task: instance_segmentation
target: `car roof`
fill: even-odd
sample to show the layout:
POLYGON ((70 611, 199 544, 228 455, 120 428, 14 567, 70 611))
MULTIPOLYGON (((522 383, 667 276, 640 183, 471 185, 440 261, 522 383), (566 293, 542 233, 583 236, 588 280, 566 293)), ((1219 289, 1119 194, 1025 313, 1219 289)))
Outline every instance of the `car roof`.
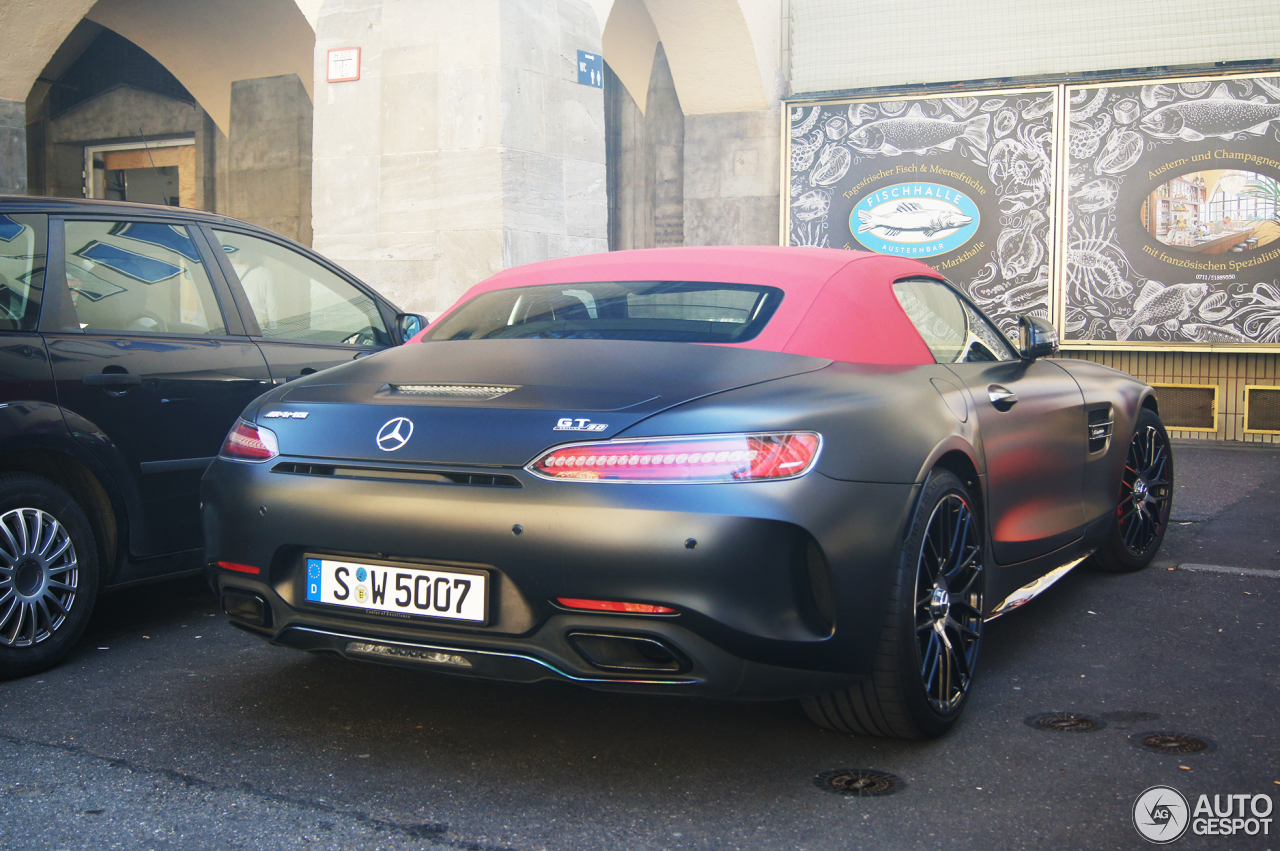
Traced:
POLYGON ((80 215, 122 215, 145 216, 151 218, 173 218, 213 225, 234 226, 263 232, 279 238, 278 234, 245 221, 197 209, 164 205, 95 199, 34 196, 0 195, 0 212, 11 213, 42 213, 80 215))
POLYGON ((770 286, 784 290, 784 299, 766 327, 753 340, 729 345, 812 356, 853 363, 894 364, 934 364, 934 358, 893 293, 891 282, 906 277, 942 278, 934 269, 916 260, 842 249, 766 246, 698 246, 619 251, 545 261, 507 269, 471 287, 433 326, 476 295, 496 290, 548 284, 654 280, 712 282, 770 286))

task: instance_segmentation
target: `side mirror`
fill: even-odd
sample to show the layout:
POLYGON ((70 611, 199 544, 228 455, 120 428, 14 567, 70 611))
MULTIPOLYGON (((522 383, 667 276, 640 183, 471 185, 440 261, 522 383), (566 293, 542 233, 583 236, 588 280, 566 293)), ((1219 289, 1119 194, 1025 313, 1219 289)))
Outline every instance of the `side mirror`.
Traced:
POLYGON ((411 313, 402 313, 397 315, 396 319, 399 336, 399 342, 404 343, 421 331, 428 324, 428 320, 422 315, 411 313))
POLYGON ((1019 354, 1022 359, 1029 361, 1042 357, 1052 356, 1059 351, 1059 338, 1056 329, 1046 320, 1039 317, 1024 315, 1019 317, 1019 354))

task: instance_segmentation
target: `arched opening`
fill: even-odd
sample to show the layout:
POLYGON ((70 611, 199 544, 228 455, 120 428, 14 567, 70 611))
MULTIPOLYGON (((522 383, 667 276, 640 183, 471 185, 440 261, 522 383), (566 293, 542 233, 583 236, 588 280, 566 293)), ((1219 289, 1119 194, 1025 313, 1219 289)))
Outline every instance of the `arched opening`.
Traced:
MULTIPOLYGON (((272 0, 250 4, 229 0, 100 0, 84 10, 69 0, 27 10, 27 20, 3 30, 11 42, 33 28, 45 36, 42 50, 24 56, 27 85, 22 126, 25 181, 9 181, 6 190, 69 197, 97 197, 198 207, 252 221, 305 243, 311 243, 312 60, 315 38, 310 24, 295 0, 272 0)), ((0 75, 0 89, 20 86, 22 74, 10 73, 8 81, 0 75)))

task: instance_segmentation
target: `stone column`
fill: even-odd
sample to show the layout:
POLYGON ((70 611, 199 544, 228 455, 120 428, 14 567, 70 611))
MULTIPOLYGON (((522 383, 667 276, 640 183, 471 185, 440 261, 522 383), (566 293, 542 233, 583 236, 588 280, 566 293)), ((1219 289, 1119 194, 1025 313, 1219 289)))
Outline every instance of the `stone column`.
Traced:
POLYGON ((26 113, 25 103, 0 98, 0 194, 27 194, 26 113))
POLYGON ((260 225, 304 244, 312 243, 311 174, 313 117, 311 101, 297 75, 288 75, 237 81, 232 84, 228 162, 228 199, 224 209, 227 214, 260 225))
POLYGON ((607 250, 607 218, 602 90, 577 83, 577 50, 600 53, 600 30, 594 12, 581 0, 326 0, 317 23, 314 154, 314 247, 368 281, 405 308, 436 315, 471 285, 505 267, 543 259, 607 250), (361 78, 355 82, 326 83, 328 49, 361 47, 361 78))

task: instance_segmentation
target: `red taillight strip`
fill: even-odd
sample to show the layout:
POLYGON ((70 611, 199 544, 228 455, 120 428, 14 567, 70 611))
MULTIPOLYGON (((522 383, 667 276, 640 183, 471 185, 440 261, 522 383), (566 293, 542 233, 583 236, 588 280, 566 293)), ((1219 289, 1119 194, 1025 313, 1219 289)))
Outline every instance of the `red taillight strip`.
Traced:
POLYGON ((261 574, 261 569, 255 566, 232 562, 224 561, 218 561, 217 563, 220 568, 231 571, 249 574, 261 574))
POLYGON ((780 432, 653 438, 632 438, 563 445, 544 453, 526 466, 528 471, 545 479, 643 483, 706 483, 788 479, 804 475, 815 463, 821 448, 821 436, 813 432, 780 432))
POLYGON ((570 598, 555 598, 558 604, 567 608, 594 611, 643 614, 672 614, 677 613, 675 609, 659 605, 612 601, 590 600, 570 598))
POLYGON ((273 431, 238 419, 224 441, 219 453, 220 456, 228 459, 258 463, 269 460, 279 455, 279 449, 277 437, 273 431))

